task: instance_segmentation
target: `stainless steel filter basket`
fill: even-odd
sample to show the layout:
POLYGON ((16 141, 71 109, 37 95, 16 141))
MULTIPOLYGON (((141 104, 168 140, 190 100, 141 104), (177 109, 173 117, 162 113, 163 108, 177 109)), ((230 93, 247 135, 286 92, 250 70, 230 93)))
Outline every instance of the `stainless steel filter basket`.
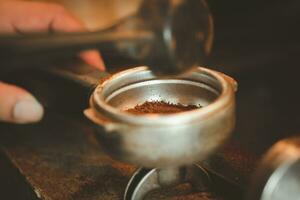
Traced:
POLYGON ((96 135, 102 147, 114 158, 130 163, 145 167, 157 167, 161 168, 181 166, 194 163, 205 158, 228 139, 235 125, 235 92, 237 85, 235 81, 229 77, 221 73, 211 70, 199 67, 188 73, 179 77, 174 78, 158 78, 146 67, 138 67, 132 69, 126 70, 113 75, 98 85, 90 99, 90 108, 85 110, 85 114, 96 126, 96 135), (136 115, 126 112, 127 109, 134 107, 146 101, 162 101, 176 104, 179 103, 185 105, 200 105, 202 108, 184 112, 171 114, 154 114, 136 115))

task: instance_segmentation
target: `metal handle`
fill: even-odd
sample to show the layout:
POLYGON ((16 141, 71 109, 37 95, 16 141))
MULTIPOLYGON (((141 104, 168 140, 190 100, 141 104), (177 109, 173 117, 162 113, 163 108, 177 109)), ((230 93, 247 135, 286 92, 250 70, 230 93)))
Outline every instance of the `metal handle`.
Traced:
POLYGON ((152 38, 152 35, 145 31, 131 31, 104 31, 85 33, 76 33, 54 34, 44 34, 25 36, 0 36, 0 52, 1 56, 0 61, 1 65, 1 71, 6 70, 11 70, 17 68, 35 65, 36 66, 42 66, 43 63, 51 62, 57 59, 73 57, 80 51, 88 49, 101 49, 101 51, 111 51, 116 52, 124 51, 124 49, 133 49, 128 47, 128 45, 137 45, 142 42, 142 43, 152 38))

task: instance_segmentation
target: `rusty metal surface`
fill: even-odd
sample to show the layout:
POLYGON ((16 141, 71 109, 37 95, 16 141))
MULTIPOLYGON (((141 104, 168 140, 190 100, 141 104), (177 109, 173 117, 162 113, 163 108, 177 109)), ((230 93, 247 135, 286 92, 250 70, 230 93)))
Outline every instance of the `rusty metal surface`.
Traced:
POLYGON ((213 194, 209 192, 205 192, 195 191, 191 185, 189 184, 182 184, 178 186, 173 188, 166 189, 162 189, 151 193, 147 196, 147 200, 158 200, 156 199, 165 200, 223 200, 223 198, 217 197, 213 194))
POLYGON ((32 126, 6 127, 4 131, 6 137, 1 142, 5 141, 2 148, 13 164, 21 173, 35 192, 36 196, 42 199, 52 200, 69 199, 121 199, 123 192, 128 181, 135 168, 131 166, 111 160, 108 156, 104 155, 94 140, 92 134, 92 130, 84 126, 77 121, 68 120, 59 116, 52 116, 46 118, 41 124, 32 126))
MULTIPOLYGON (((1 144, 2 150, 14 167, 19 171, 25 182, 33 194, 29 199, 62 200, 76 199, 87 200, 101 199, 106 200, 122 199, 124 191, 130 177, 136 168, 133 166, 115 161, 105 155, 99 147, 98 143, 94 140, 93 131, 90 127, 78 119, 73 119, 51 113, 39 124, 22 126, 8 125, 0 124, 1 136, 1 144)), ((212 194, 205 192, 196 191, 186 184, 185 184, 168 191, 164 190, 155 192, 146 199, 166 199, 170 200, 187 199, 197 199, 210 200, 219 199, 212 194)))
POLYGON ((244 147, 239 143, 233 140, 226 145, 208 159, 204 162, 204 166, 211 171, 213 171, 218 174, 238 185, 244 189, 246 189, 249 183, 249 180, 254 172, 257 164, 260 158, 257 154, 255 154, 244 147))

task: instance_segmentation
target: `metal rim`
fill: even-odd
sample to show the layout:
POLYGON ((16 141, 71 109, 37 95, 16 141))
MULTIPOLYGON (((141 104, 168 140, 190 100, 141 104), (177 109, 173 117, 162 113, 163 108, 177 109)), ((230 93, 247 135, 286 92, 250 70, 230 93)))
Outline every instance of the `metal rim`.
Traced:
POLYGON ((234 89, 226 78, 220 73, 215 71, 200 67, 195 68, 194 72, 200 73, 204 73, 217 81, 221 87, 221 91, 219 96, 211 103, 203 108, 174 114, 155 114, 135 115, 115 108, 106 103, 104 98, 102 94, 103 89, 113 80, 117 78, 125 76, 129 74, 134 73, 145 71, 150 71, 147 67, 143 66, 123 71, 115 74, 97 86, 91 98, 92 106, 100 116, 103 114, 110 119, 128 123, 133 124, 152 124, 163 124, 168 125, 173 124, 179 121, 182 123, 191 122, 196 119, 199 121, 199 117, 204 120, 211 115, 216 114, 218 110, 223 109, 232 101, 232 97, 234 92, 234 89))

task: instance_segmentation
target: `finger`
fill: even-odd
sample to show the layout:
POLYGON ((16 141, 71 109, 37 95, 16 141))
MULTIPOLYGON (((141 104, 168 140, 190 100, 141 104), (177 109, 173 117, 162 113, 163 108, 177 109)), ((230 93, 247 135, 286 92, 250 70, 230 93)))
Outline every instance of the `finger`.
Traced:
POLYGON ((30 123, 39 121, 42 117, 44 112, 43 108, 33 96, 24 90, 18 87, 0 82, 0 120, 3 121, 23 124, 26 123, 30 123))
POLYGON ((105 65, 101 57, 99 52, 95 50, 86 50, 88 51, 84 51, 79 54, 80 58, 86 62, 88 64, 92 66, 94 66, 100 70, 103 71, 105 71, 105 65))
MULTIPOLYGON (((58 4, 37 2, 17 1, 4 1, 0 3, 0 32, 5 33, 14 33, 16 32, 21 33, 44 32, 52 31, 57 32, 80 32, 87 31, 84 25, 80 20, 73 16, 62 6, 58 4)), ((104 64, 99 52, 95 51, 84 51, 79 55, 83 60, 89 64, 98 68, 101 70, 105 70, 104 64)))
POLYGON ((23 33, 42 32, 48 32, 50 26, 54 18, 59 17, 62 13, 66 12, 62 6, 57 4, 37 2, 17 1, 1 1, 0 6, 1 13, 0 20, 0 29, 1 33, 12 33, 19 32, 23 33))
MULTIPOLYGON (((75 32, 86 31, 86 29, 82 22, 67 12, 63 11, 61 11, 54 17, 51 25, 51 29, 57 32, 57 31, 66 32, 75 32)), ((88 51, 84 51, 79 54, 80 58, 84 60, 87 64, 94 66, 103 71, 105 70, 105 66, 100 54, 97 50, 86 50, 88 51)))

